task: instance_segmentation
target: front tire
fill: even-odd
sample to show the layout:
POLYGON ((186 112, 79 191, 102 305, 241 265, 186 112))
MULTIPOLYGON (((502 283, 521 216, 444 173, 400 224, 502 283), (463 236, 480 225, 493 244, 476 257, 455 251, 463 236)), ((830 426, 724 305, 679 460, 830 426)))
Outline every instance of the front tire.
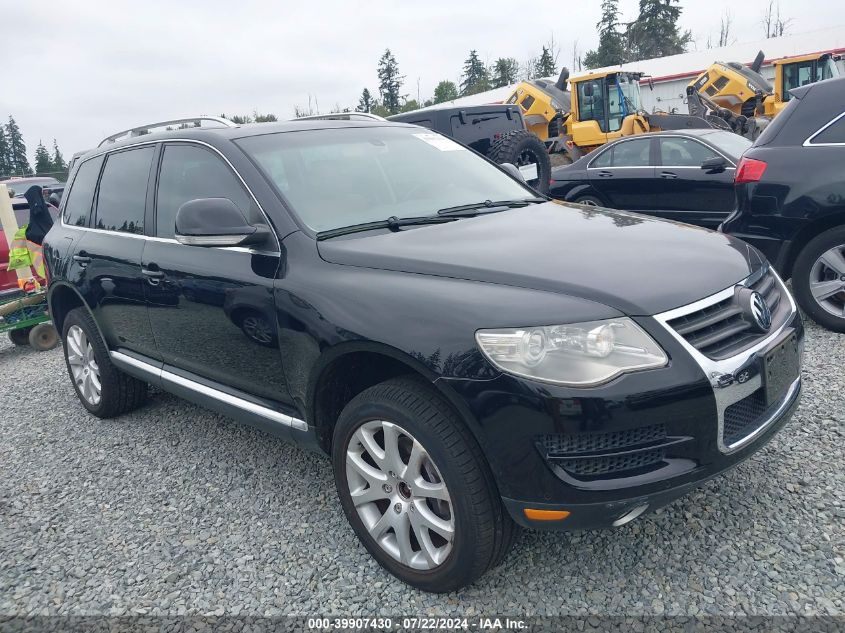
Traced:
POLYGON ((376 385, 360 393, 343 409, 334 431, 332 453, 335 481, 344 512, 362 543, 382 567, 404 582, 423 590, 440 593, 456 590, 472 582, 501 560, 513 542, 515 526, 503 507, 488 466, 473 436, 436 391, 412 378, 398 378, 376 385))
POLYGON ((147 383, 121 372, 112 364, 106 347, 100 336, 94 320, 90 313, 84 308, 75 308, 67 314, 63 326, 64 355, 68 372, 79 400, 88 411, 99 418, 110 418, 135 409, 143 403, 147 395, 147 383))
POLYGON ((814 238, 802 249, 795 262, 792 273, 792 280, 795 297, 802 309, 815 321, 824 327, 837 332, 845 332, 845 225, 827 231, 814 238))

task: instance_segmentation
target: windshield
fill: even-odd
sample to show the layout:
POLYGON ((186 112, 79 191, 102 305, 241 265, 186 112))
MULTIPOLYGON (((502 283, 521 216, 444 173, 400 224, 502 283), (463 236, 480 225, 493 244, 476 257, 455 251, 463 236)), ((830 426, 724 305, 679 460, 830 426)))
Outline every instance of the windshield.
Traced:
POLYGON ((521 199, 537 195, 488 162, 450 139, 422 128, 403 127, 384 127, 339 128, 270 134, 239 139, 237 143, 261 166, 306 226, 317 232, 395 217, 436 215, 439 209, 482 202, 521 199))
POLYGON ((618 84, 620 90, 626 99, 626 105, 628 113, 630 113, 641 110, 641 98, 639 81, 621 73, 618 78, 618 84))
POLYGON ((819 80, 829 79, 841 75, 835 61, 831 57, 827 57, 820 63, 819 72, 819 80))
POLYGON ((752 141, 747 138, 733 132, 723 131, 716 131, 706 136, 707 140, 709 141, 724 153, 735 159, 739 159, 746 150, 752 145, 752 141))

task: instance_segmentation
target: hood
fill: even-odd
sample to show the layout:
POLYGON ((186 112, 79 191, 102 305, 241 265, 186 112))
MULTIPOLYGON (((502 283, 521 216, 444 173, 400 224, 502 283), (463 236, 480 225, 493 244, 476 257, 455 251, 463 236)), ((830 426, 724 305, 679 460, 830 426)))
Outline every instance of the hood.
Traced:
POLYGON ((321 258, 332 263, 493 283, 567 294, 599 302, 634 316, 651 315, 697 301, 739 282, 764 262, 755 249, 733 238, 701 228, 619 211, 557 202, 550 202, 518 209, 390 233, 356 235, 317 242, 321 258))

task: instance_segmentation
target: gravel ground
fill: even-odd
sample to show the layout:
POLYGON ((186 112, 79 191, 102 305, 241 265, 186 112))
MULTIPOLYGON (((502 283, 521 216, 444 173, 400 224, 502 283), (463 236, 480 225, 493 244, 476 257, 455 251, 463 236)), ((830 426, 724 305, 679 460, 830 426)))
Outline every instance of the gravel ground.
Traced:
POLYGON ((75 614, 416 614, 630 614, 806 614, 839 615, 845 614, 845 478, 842 449, 845 438, 845 335, 832 334, 808 322, 804 399, 794 419, 769 445, 744 464, 662 510, 617 530, 575 534, 524 532, 504 564, 461 593, 439 596, 412 590, 382 571, 357 541, 336 500, 329 461, 159 392, 142 409, 118 419, 103 421, 90 416, 76 401, 59 349, 41 354, 0 341, 0 609, 4 615, 75 614))

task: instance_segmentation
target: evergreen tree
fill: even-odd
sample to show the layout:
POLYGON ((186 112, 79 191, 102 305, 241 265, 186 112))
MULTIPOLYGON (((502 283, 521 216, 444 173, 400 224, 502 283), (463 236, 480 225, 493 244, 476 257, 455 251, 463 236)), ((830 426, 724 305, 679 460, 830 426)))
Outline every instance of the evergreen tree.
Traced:
POLYGON ((517 82, 519 71, 519 64, 515 58, 498 58, 495 62, 492 68, 492 73, 491 83, 493 88, 505 87, 517 82))
POLYGON ((9 122, 6 126, 6 134, 9 147, 9 152, 10 172, 19 175, 31 174, 31 169, 27 157, 25 144, 19 128, 13 117, 9 115, 9 122))
POLYGON ((639 0, 639 14, 637 20, 628 25, 626 36, 630 61, 636 61, 678 54, 685 52, 688 45, 692 40, 692 36, 689 30, 680 33, 678 26, 680 16, 683 8, 678 6, 679 0, 639 0))
POLYGON ((459 97, 457 86, 454 82, 448 80, 444 80, 439 82, 434 91, 434 103, 437 104, 456 99, 459 97))
POLYGON ((543 78, 551 77, 557 74, 557 67, 551 51, 548 47, 544 46, 543 45, 541 55, 535 62, 534 77, 543 78))
POLYGON ((253 113, 253 122, 257 123, 270 122, 277 122, 278 120, 275 114, 270 113, 264 114, 259 114, 256 110, 253 113))
POLYGON ((9 155, 10 155, 10 150, 4 127, 0 124, 0 175, 10 175, 12 172, 9 155))
POLYGON ((405 101, 400 110, 400 112, 410 112, 416 110, 420 108, 418 101, 414 99, 410 99, 405 101))
POLYGON ((399 74, 398 64, 390 49, 386 49, 379 61, 378 67, 379 89, 379 93, 381 97, 381 104, 389 114, 395 114, 399 112, 401 95, 400 90, 404 81, 405 77, 399 74))
POLYGON ((361 112, 370 113, 375 104, 371 94, 366 86, 362 92, 357 109, 357 111, 361 112))
POLYGON ((488 90, 490 86, 488 70, 478 56, 477 51, 473 49, 464 64, 463 78, 461 84, 461 95, 467 95, 476 94, 488 90))
POLYGON ((36 174, 46 174, 52 172, 53 166, 48 151, 41 141, 39 141, 35 153, 35 166, 36 174))
POLYGON ((63 156, 59 149, 55 138, 54 137, 53 148, 53 154, 51 158, 51 162, 53 167, 53 171, 60 172, 67 171, 68 167, 66 162, 64 161, 63 156))
POLYGON ((602 17, 596 26, 599 34, 599 45, 596 50, 589 51, 584 58, 584 65, 589 69, 618 65, 626 62, 624 39, 619 30, 619 19, 618 0, 602 0, 602 17))

